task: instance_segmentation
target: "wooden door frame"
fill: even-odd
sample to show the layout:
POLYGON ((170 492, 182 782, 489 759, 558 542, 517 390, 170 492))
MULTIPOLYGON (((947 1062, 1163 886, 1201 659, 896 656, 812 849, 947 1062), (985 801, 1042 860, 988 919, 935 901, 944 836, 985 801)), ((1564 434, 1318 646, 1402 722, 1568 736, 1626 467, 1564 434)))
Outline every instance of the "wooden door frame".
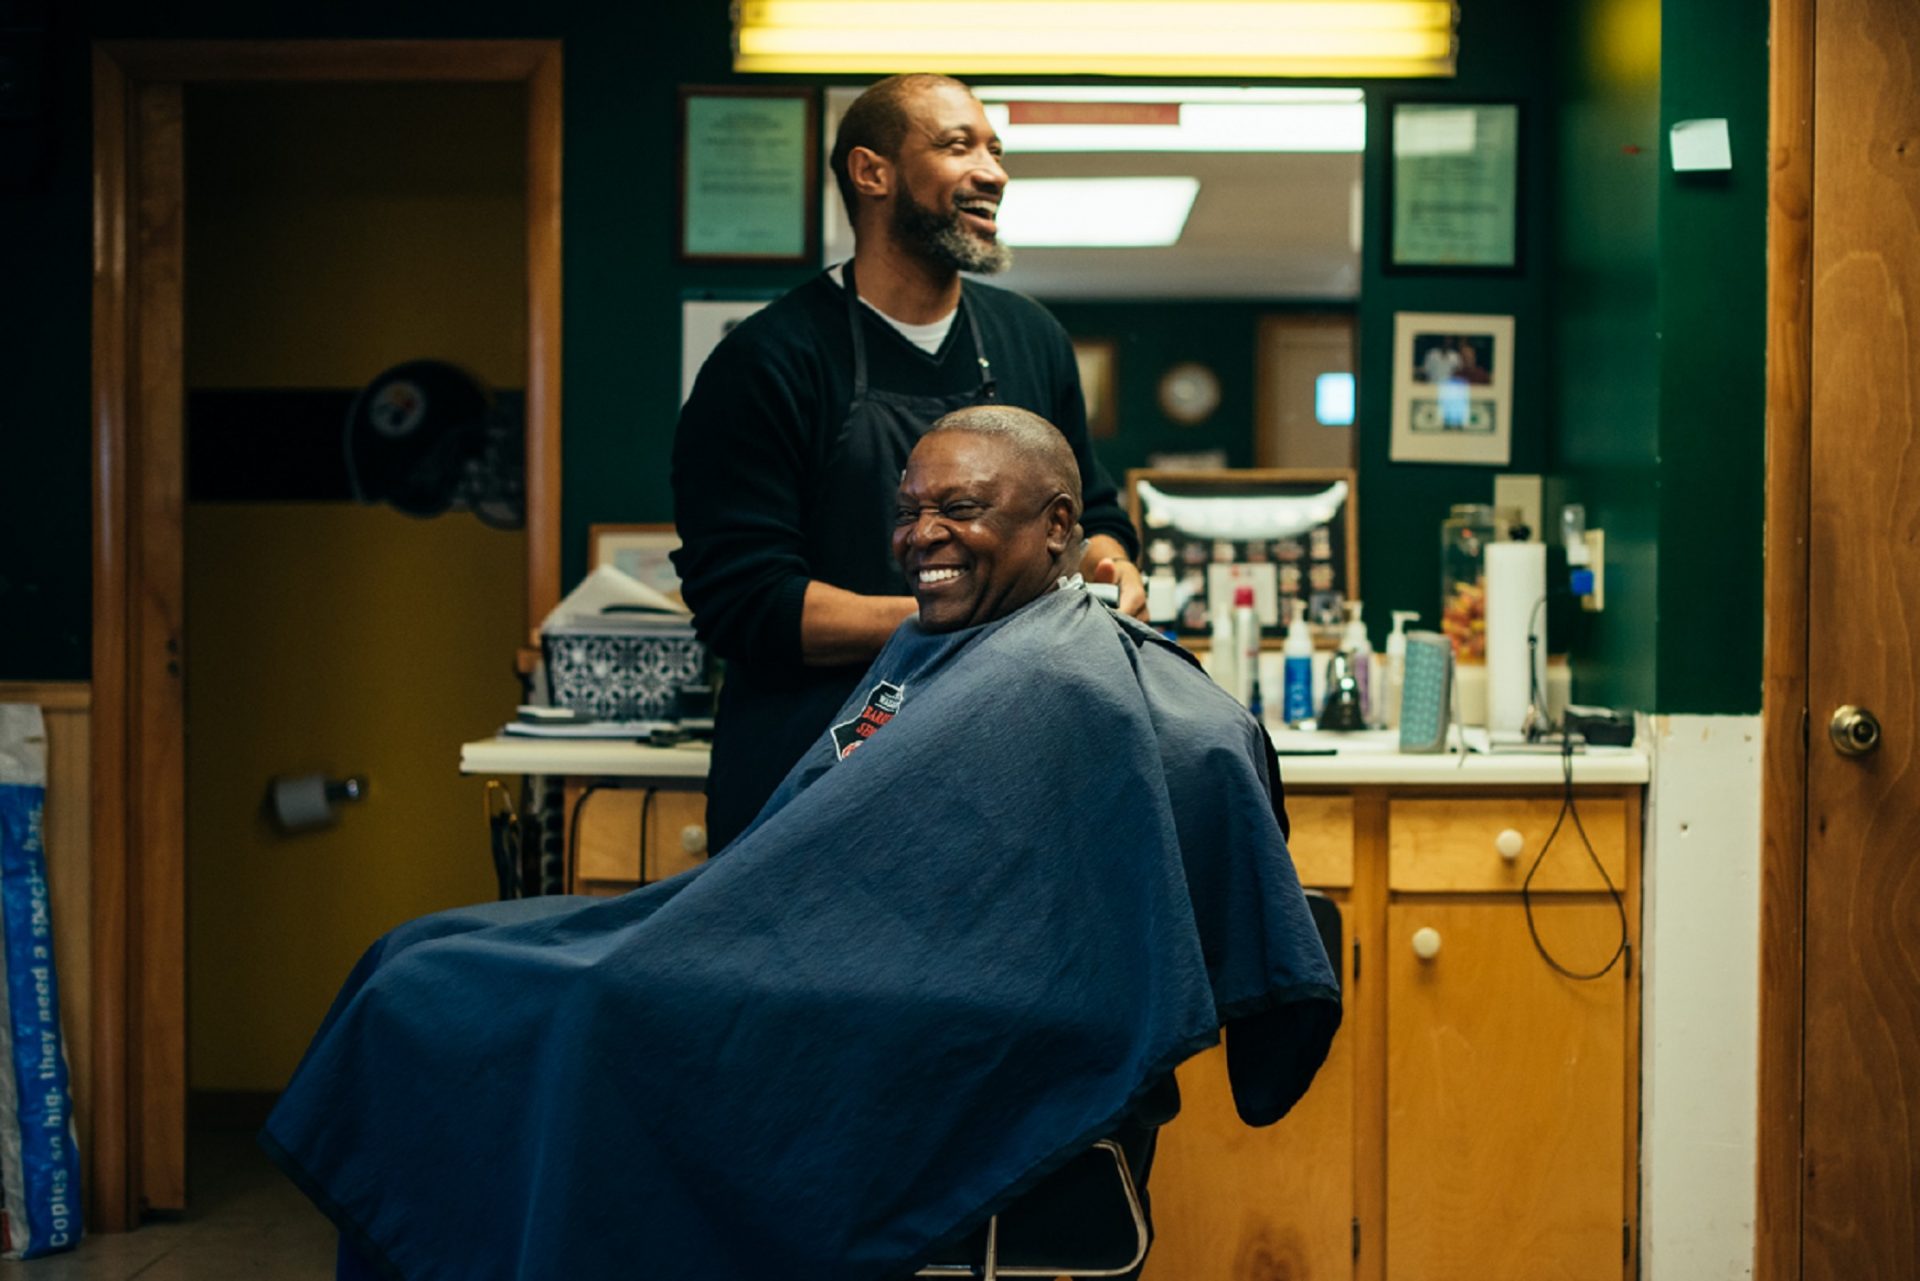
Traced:
POLYGON ((142 1207, 183 1204, 185 1063, 183 789, 151 778, 177 778, 184 731, 180 690, 184 477, 182 408, 181 86, 194 82, 500 82, 524 84, 528 93, 526 450, 528 635, 560 597, 561 208, 562 56, 559 40, 289 41, 98 41, 93 47, 93 586, 92 1113, 84 1143, 89 1226, 113 1232, 136 1226, 142 1207))
POLYGON ((1802 1144, 1808 708, 1808 549, 1810 497, 1815 0, 1772 0, 1770 52, 1766 392, 1767 469, 1763 675, 1762 815, 1755 1281, 1798 1281, 1802 1262, 1802 1144))

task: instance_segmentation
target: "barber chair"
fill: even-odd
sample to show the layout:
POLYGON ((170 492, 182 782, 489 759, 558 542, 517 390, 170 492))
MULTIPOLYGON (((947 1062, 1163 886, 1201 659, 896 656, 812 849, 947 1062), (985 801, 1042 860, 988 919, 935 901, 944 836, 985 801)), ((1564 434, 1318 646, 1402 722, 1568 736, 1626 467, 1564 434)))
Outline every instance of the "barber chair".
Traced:
MULTIPOLYGON (((1129 1163, 1129 1154, 1115 1138, 1101 1140, 1040 1182, 954 1248, 942 1252, 914 1275, 920 1278, 947 1278, 994 1281, 998 1278, 1102 1278, 1131 1276, 1143 1263, 1151 1238, 1143 1199, 1129 1163), (1059 1244, 1070 1235, 1073 1245, 1059 1244)), ((1322 892, 1305 891, 1312 918, 1337 979, 1341 973, 1342 923, 1338 906, 1322 892)), ((1174 1099, 1167 1115, 1177 1111, 1177 1094, 1169 1077, 1164 1086, 1174 1099)), ((1146 1154, 1150 1164, 1152 1132, 1148 1130, 1146 1154)))

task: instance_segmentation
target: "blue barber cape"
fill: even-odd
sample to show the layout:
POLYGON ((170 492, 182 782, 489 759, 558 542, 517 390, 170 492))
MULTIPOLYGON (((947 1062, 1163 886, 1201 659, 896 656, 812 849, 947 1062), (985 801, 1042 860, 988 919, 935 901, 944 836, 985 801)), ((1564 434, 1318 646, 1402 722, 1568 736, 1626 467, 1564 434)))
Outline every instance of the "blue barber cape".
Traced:
POLYGON ((352 972, 262 1136, 267 1148, 371 1260, 398 1277, 893 1281, 1122 1120, 1152 1084, 1228 1029, 1229 1064, 1241 1115, 1258 1125, 1284 1114, 1319 1066, 1340 1016, 1336 982, 1313 929, 1272 804, 1271 752, 1257 723, 1174 646, 1069 588, 986 625, 936 636, 903 624, 837 719, 722 858, 616 899, 529 899, 440 913, 402 926, 375 944, 352 972))

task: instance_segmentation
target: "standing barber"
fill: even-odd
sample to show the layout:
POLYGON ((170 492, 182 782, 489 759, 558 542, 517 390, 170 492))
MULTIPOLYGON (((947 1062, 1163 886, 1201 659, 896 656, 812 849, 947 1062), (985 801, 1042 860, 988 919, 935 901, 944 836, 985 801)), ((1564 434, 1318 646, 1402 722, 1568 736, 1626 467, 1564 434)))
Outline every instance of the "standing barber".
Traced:
POLYGON ((706 362, 678 422, 671 473, 681 548, 673 557, 699 633, 727 661, 707 790, 710 847, 718 851, 750 822, 786 772, 828 723, 886 637, 917 608, 889 551, 895 490, 913 444, 935 419, 966 405, 997 402, 1028 409, 1058 425, 1079 463, 1085 496, 1086 576, 1121 585, 1121 609, 1144 617, 1145 602, 1130 524, 1087 440, 1084 406, 1069 335, 1038 303, 1009 291, 962 281, 960 274, 1003 271, 1012 255, 998 240, 995 215, 1007 182, 997 135, 967 86, 944 76, 910 75, 881 80, 850 106, 839 129, 831 163, 855 233, 855 257, 798 288, 733 329, 706 362))

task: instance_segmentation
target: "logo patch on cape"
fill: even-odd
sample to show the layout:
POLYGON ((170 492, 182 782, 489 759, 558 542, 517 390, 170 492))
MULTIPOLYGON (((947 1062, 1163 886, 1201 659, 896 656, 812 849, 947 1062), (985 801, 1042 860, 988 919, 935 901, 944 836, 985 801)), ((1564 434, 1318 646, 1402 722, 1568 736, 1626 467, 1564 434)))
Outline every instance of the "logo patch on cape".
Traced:
POLYGON ((865 705, 856 717, 833 726, 831 732, 837 758, 844 759, 892 719, 903 701, 904 687, 882 680, 869 693, 865 705))

